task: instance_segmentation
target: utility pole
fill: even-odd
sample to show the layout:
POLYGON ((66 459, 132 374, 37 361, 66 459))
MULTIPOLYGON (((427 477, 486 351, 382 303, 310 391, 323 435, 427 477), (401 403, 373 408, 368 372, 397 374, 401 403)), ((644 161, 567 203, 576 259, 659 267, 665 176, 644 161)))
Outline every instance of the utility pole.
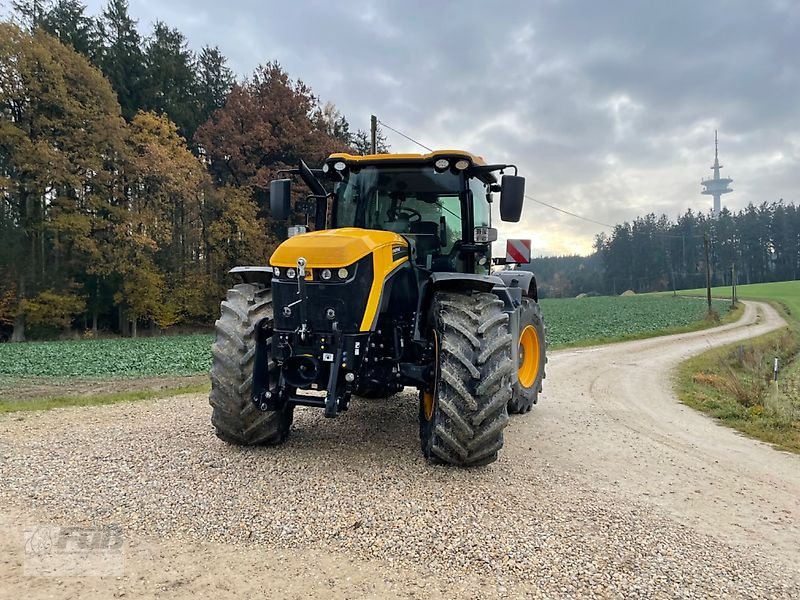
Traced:
POLYGON ((735 262, 732 265, 732 307, 734 307, 737 303, 736 278, 736 271, 735 262))
POLYGON ((706 277, 707 299, 708 310, 710 314, 712 308, 711 293, 711 274, 709 256, 709 240, 707 232, 704 236, 704 243, 705 263, 706 277))
POLYGON ((371 154, 377 154, 377 118, 375 115, 371 115, 371 154))

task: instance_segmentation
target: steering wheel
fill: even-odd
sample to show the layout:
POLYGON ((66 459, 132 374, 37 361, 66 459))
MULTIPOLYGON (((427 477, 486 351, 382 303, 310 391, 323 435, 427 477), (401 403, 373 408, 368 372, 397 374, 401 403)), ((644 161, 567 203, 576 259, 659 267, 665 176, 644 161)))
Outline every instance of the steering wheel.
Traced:
POLYGON ((411 223, 418 222, 422 220, 421 214, 416 210, 412 208, 406 207, 402 207, 397 209, 396 214, 395 213, 396 218, 406 218, 410 224, 411 223))

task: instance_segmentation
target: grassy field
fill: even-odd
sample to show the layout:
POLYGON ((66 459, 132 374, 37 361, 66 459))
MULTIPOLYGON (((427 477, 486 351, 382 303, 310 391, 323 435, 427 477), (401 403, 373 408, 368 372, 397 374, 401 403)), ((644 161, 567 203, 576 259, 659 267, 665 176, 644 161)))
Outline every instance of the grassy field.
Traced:
MULTIPOLYGON (((211 359, 210 348, 213 338, 210 334, 185 336, 165 336, 150 338, 36 342, 17 344, 0 344, 0 377, 106 378, 190 375, 208 371, 211 359)), ((632 338, 688 328, 697 328, 704 324, 705 304, 693 298, 644 296, 600 297, 576 299, 543 299, 541 303, 548 329, 548 340, 552 347, 557 347, 632 338)), ((719 300, 714 307, 722 316, 727 313, 730 304, 719 300)))
MULTIPOLYGON (((777 302, 785 306, 790 316, 796 320, 800 319, 800 281, 779 282, 744 285, 737 286, 737 296, 741 299, 751 299, 777 302)), ((731 298, 731 286, 712 288, 712 298, 731 298)), ((705 288, 678 291, 678 294, 685 296, 705 296, 706 292, 705 288)))
MULTIPOLYGON (((206 376, 211 361, 210 347, 214 337, 210 334, 131 339, 114 339, 0 344, 0 412, 113 402, 158 397, 208 389, 206 376)), ((697 329, 714 324, 705 320, 705 304, 697 299, 650 296, 541 300, 551 348, 602 343, 697 329)), ((728 312, 729 304, 720 300, 714 307, 723 316, 728 312)))
MULTIPOLYGON (((783 310, 789 323, 788 327, 755 339, 706 352, 683 363, 678 369, 678 393, 682 402, 720 420, 724 424, 756 438, 794 452, 800 452, 800 342, 800 281, 791 281, 737 286, 738 298, 769 301, 783 310), (781 366, 778 383, 773 382, 773 361, 777 357, 781 366)), ((730 297, 730 288, 713 288, 713 297, 730 297)), ((705 290, 680 290, 681 295, 694 295, 705 294, 705 290)))
POLYGON ((38 342, 15 344, 0 344, 0 376, 37 377, 95 377, 104 378, 188 375, 209 370, 210 362, 210 347, 214 337, 210 335, 190 335, 186 336, 165 336, 149 338, 38 342))
POLYGON ((189 335, 146 338, 34 342, 19 344, 0 344, 0 413, 24 410, 43 410, 56 407, 94 405, 172 396, 179 394, 207 391, 209 387, 207 373, 210 362, 210 347, 214 336, 206 335, 189 335))
MULTIPOLYGON (((693 298, 665 296, 642 295, 621 297, 594 297, 575 299, 542 299, 541 304, 547 328, 547 337, 551 348, 588 345, 695 330, 715 324, 706 321, 706 304, 693 298)), ((722 320, 726 318, 730 309, 730 302, 714 301, 713 306, 722 320)))

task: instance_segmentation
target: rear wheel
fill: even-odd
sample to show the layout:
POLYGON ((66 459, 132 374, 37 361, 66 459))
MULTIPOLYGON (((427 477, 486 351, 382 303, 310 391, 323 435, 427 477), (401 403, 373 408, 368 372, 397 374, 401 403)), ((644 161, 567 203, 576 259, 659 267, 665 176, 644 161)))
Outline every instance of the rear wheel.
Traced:
MULTIPOLYGON (((229 443, 240 445, 272 445, 282 443, 288 435, 293 418, 293 406, 288 406, 281 410, 261 412, 251 399, 256 342, 256 328, 266 319, 272 320, 271 291, 260 286, 241 283, 230 290, 221 305, 221 316, 216 322, 216 338, 212 346, 211 389, 209 401, 213 409, 211 420, 219 438, 229 443)), ((275 374, 276 366, 270 359, 269 363, 270 375, 275 374)), ((268 339, 267 344, 269 350, 272 342, 268 339)))
POLYGON ((509 413, 516 414, 528 413, 538 401, 538 396, 542 388, 542 381, 545 376, 546 353, 545 338, 545 329, 540 307, 537 302, 530 298, 524 298, 520 314, 520 337, 517 350, 519 354, 518 380, 514 385, 512 398, 508 406, 509 413))
POLYGON ((511 376, 513 368, 508 314, 503 311, 503 302, 491 293, 464 294, 436 292, 431 306, 430 319, 435 371, 431 388, 420 393, 420 432, 422 451, 429 461, 465 466, 477 466, 494 462, 503 444, 503 431, 508 421, 507 405, 511 397, 511 376))

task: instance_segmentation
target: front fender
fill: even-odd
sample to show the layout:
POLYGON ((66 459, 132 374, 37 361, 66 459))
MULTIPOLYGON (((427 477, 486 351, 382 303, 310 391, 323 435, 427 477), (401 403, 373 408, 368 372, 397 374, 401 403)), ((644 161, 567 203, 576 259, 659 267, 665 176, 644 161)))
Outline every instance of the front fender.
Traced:
POLYGON ((419 341, 423 339, 422 331, 434 292, 439 291, 466 292, 470 291, 489 292, 496 294, 505 304, 507 312, 512 312, 516 306, 503 280, 497 276, 461 273, 434 272, 427 281, 422 284, 419 296, 415 324, 414 339, 419 341))
POLYGON ((270 287, 273 274, 272 266, 238 266, 229 270, 228 273, 240 278, 242 283, 255 284, 261 284, 266 287, 270 287))

